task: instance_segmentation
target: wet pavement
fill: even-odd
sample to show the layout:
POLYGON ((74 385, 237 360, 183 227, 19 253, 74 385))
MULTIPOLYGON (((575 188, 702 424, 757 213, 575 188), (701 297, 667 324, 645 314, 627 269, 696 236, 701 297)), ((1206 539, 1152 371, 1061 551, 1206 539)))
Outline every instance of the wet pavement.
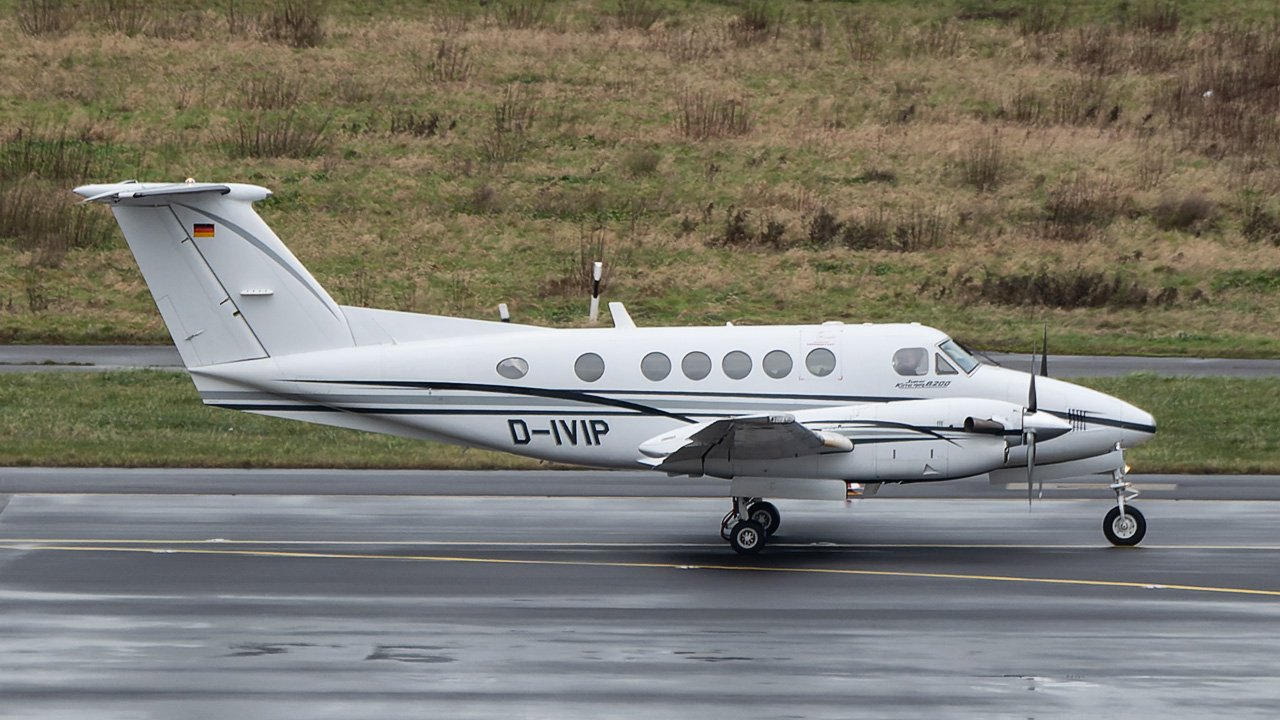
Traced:
POLYGON ((846 504, 779 500, 783 518, 777 541, 756 558, 740 558, 715 536, 725 499, 678 496, 682 487, 634 482, 626 473, 364 473, 216 471, 4 471, 0 484, 0 718, 294 717, 805 718, 868 717, 1050 718, 1157 713, 1165 717, 1275 717, 1280 707, 1280 523, 1272 482, 1141 477, 1152 489, 1138 501, 1151 525, 1142 547, 1111 549, 1100 535, 1107 494, 1052 488, 1030 511, 1016 489, 961 482, 846 504), (1171 500, 1182 492, 1211 497, 1216 486, 1226 500, 1171 500), (388 492, 348 495, 344 487, 388 492))

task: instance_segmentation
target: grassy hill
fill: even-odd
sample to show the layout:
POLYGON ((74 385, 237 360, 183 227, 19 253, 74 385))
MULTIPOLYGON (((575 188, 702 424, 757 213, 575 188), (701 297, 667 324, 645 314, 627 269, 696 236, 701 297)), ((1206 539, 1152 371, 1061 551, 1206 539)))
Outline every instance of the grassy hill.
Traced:
POLYGON ((1280 30, 1273 2, 935 2, 931 3, 741 2, 617 0, 400 3, 282 1, 156 4, 126 0, 0 2, 0 340, 11 342, 167 342, 167 334, 107 210, 77 207, 69 188, 83 181, 196 179, 258 183, 277 192, 259 210, 322 283, 343 303, 491 318, 505 301, 520 322, 584 324, 590 262, 606 262, 606 299, 625 301, 640 324, 914 320, 935 325, 980 348, 1026 350, 1047 321, 1056 352, 1280 356, 1280 30))

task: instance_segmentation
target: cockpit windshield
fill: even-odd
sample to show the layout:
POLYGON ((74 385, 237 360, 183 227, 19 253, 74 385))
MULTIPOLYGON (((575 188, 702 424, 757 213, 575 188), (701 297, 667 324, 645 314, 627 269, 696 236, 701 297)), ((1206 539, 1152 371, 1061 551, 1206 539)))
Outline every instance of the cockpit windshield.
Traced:
POLYGON ((944 353, 963 369, 966 374, 972 372, 980 363, 977 359, 952 339, 948 339, 938 346, 944 353))

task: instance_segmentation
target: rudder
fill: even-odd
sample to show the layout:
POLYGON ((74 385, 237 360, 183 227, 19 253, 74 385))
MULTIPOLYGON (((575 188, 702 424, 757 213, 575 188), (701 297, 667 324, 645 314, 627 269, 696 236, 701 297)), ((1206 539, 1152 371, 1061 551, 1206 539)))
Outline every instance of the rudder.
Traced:
POLYGON ((272 194, 263 187, 235 184, 177 184, 155 185, 131 183, 77 187, 76 192, 90 200, 110 205, 185 364, 190 367, 353 346, 352 334, 342 310, 254 211, 251 204, 272 194))

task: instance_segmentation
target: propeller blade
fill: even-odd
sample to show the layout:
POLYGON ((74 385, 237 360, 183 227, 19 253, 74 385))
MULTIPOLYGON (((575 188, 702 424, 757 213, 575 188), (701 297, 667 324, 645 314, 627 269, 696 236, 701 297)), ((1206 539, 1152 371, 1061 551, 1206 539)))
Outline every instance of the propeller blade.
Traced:
POLYGON ((1028 502, 1029 510, 1032 506, 1032 492, 1035 458, 1035 431, 1025 433, 1025 438, 1027 449, 1027 456, 1028 460, 1027 471, 1028 495, 1028 502))
POLYGON ((1034 371, 1030 376, 1029 395, 1028 399, 1027 412, 1028 414, 1032 414, 1036 413, 1038 408, 1035 376, 1034 371))
POLYGON ((1047 321, 1044 326, 1044 331, 1042 347, 1041 365, 1039 374, 1044 377, 1048 377, 1047 360, 1047 321))

